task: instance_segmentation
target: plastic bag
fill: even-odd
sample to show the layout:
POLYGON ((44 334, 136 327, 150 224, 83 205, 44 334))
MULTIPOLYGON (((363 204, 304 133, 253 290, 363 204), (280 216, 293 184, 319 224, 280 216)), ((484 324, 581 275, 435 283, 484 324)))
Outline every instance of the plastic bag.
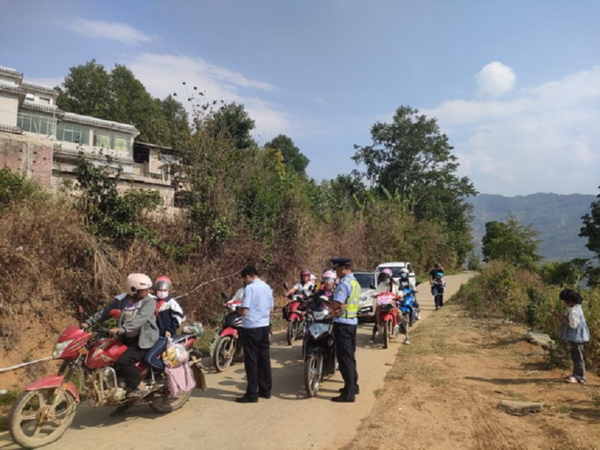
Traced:
POLYGON ((171 397, 176 397, 193 389, 197 385, 187 364, 182 364, 174 368, 166 368, 165 373, 168 381, 169 393, 171 397))
POLYGON ((189 355, 187 351, 184 346, 177 344, 173 343, 172 339, 168 339, 166 351, 162 355, 163 360, 168 367, 175 368, 188 361, 189 355))

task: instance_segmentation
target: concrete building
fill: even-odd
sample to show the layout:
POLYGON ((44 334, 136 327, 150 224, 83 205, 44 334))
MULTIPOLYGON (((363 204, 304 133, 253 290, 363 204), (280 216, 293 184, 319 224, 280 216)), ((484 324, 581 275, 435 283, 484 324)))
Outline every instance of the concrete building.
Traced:
POLYGON ((152 189, 159 191, 167 208, 174 207, 174 191, 168 169, 169 157, 165 158, 163 149, 156 145, 134 142, 139 133, 135 126, 62 111, 55 103, 59 93, 53 88, 28 82, 23 79, 23 75, 14 69, 0 66, 0 168, 5 167, 24 176, 35 179, 45 188, 58 188, 64 178, 73 178, 72 173, 76 159, 80 153, 97 164, 106 164, 108 155, 112 164, 122 166, 121 186, 124 190, 129 187, 152 189))

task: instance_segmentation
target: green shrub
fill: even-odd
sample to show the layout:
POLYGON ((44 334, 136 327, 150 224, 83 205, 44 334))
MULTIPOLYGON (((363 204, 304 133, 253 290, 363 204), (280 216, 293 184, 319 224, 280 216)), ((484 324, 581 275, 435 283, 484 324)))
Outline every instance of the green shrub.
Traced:
POLYGON ((30 199, 38 199, 45 196, 45 195, 39 185, 34 182, 14 173, 7 168, 0 169, 0 208, 10 204, 17 203, 30 199))

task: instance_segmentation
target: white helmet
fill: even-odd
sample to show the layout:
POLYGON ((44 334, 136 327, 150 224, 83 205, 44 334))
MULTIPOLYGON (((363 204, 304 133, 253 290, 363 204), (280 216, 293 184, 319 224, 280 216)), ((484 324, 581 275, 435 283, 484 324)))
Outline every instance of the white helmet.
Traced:
POLYGON ((408 277, 409 273, 408 269, 404 267, 399 270, 399 274, 400 278, 406 279, 408 277))
POLYGON ((151 278, 144 274, 138 273, 129 274, 126 281, 126 290, 127 294, 131 295, 135 295, 139 290, 146 290, 152 288, 153 284, 151 278))

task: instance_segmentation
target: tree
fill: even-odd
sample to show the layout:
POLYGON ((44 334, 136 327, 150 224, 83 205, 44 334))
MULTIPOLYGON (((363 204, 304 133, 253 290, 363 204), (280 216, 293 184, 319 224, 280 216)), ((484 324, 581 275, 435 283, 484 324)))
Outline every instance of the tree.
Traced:
POLYGON ((170 136, 170 142, 168 145, 174 148, 178 148, 178 143, 188 138, 190 134, 189 118, 187 112, 181 103, 172 96, 170 95, 163 100, 155 99, 167 122, 170 136))
POLYGON ((287 136, 280 134, 265 145, 265 148, 269 148, 277 150, 281 153, 286 169, 299 175, 306 176, 305 170, 309 163, 309 159, 305 155, 301 153, 300 149, 293 143, 292 139, 287 136))
POLYGON ((537 253, 539 242, 536 237, 540 234, 528 226, 521 226, 514 216, 508 216, 506 223, 494 221, 485 224, 486 232, 482 240, 483 248, 483 254, 487 260, 495 260, 500 259, 526 269, 533 270, 536 268, 536 264, 542 259, 537 253))
POLYGON ((364 163, 366 167, 365 177, 378 189, 384 188, 391 193, 397 193, 413 212, 420 213, 418 218, 428 218, 433 217, 440 212, 434 202, 440 191, 454 197, 462 197, 476 195, 476 191, 467 177, 460 178, 455 175, 458 165, 446 135, 441 134, 435 119, 429 119, 410 107, 402 106, 397 109, 391 124, 377 122, 371 128, 372 146, 363 146, 355 145, 356 152, 352 159, 357 163, 364 163))
POLYGON ((579 237, 586 237, 588 240, 586 247, 597 255, 597 257, 600 257, 600 195, 598 195, 596 201, 591 204, 590 208, 590 212, 586 214, 582 217, 583 225, 580 230, 579 237))
POLYGON ((255 128, 255 122, 247 113, 244 106, 232 103, 224 106, 212 113, 207 117, 205 126, 207 126, 214 138, 221 137, 231 140, 237 149, 243 150, 257 145, 249 133, 255 128))
POLYGON ((379 192, 390 194, 402 204, 420 221, 426 221, 439 224, 449 235, 448 243, 462 262, 472 248, 470 233, 470 223, 473 207, 465 202, 466 197, 476 195, 477 192, 468 177, 459 177, 455 174, 458 168, 457 158, 451 154, 452 147, 448 142, 447 135, 441 134, 435 119, 429 119, 424 115, 419 115, 418 111, 406 106, 398 107, 391 123, 376 123, 371 128, 372 145, 366 146, 355 145, 356 152, 352 159, 357 163, 363 163, 366 167, 365 176, 379 192))
POLYGON ((110 77, 103 65, 99 64, 93 59, 85 64, 70 68, 69 75, 66 76, 61 87, 57 87, 59 94, 57 101, 57 106, 66 111, 108 120, 112 106, 112 96, 110 86, 110 77))

